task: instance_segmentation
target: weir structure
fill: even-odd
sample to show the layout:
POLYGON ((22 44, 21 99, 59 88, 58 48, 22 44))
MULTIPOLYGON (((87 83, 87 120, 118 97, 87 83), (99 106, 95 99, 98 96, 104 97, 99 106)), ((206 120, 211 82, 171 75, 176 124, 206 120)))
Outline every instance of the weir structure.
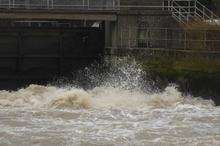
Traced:
POLYGON ((156 54, 154 52, 174 52, 182 54, 196 51, 192 48, 197 48, 199 53, 205 53, 219 55, 220 48, 220 36, 216 36, 220 31, 219 27, 220 23, 220 18, 197 0, 0 0, 0 87, 8 88, 14 85, 14 88, 29 83, 41 83, 52 80, 55 77, 72 76, 72 73, 87 66, 93 62, 102 60, 105 53, 109 55, 138 51, 144 52, 148 55, 156 54), (196 26, 205 26, 198 29, 192 29, 196 26))

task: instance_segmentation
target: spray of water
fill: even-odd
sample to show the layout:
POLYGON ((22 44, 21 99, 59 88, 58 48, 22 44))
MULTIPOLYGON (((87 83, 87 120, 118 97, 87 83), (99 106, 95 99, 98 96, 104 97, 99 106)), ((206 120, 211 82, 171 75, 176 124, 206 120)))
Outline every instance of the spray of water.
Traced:
POLYGON ((204 101, 200 99, 194 99, 190 97, 183 97, 181 93, 177 89, 175 85, 171 85, 162 92, 156 92, 152 93, 150 85, 143 78, 146 74, 141 68, 139 64, 133 59, 129 57, 124 58, 117 58, 107 62, 103 65, 93 65, 89 68, 87 68, 83 71, 81 71, 81 75, 87 77, 88 82, 94 87, 86 90, 78 88, 74 85, 67 87, 46 86, 32 85, 26 88, 11 92, 7 91, 0 91, 0 105, 2 106, 42 108, 87 108, 147 108, 161 108, 174 106, 185 103, 194 104, 207 105, 211 105, 214 103, 210 101, 204 101))
POLYGON ((37 85, 31 85, 17 91, 0 91, 0 145, 20 145, 24 146, 35 145, 42 145, 46 146, 57 145, 91 146, 110 145, 132 145, 143 146, 147 145, 156 146, 171 146, 175 145, 182 146, 219 146, 220 143, 219 138, 220 108, 213 106, 213 102, 189 96, 184 96, 177 89, 176 85, 170 85, 163 91, 158 91, 152 90, 149 80, 145 80, 146 74, 141 70, 141 66, 134 60, 129 58, 115 59, 108 61, 103 65, 93 65, 80 72, 78 76, 78 81, 68 81, 68 84, 62 83, 63 80, 58 81, 56 86, 54 85, 43 86, 37 85), (80 81, 89 86, 80 89, 80 81))

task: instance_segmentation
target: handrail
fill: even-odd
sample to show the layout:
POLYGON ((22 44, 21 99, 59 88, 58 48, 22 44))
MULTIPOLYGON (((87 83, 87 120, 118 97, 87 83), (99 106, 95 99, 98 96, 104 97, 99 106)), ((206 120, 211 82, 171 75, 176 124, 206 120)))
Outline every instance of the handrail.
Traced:
MULTIPOLYGON (((181 13, 182 12, 177 9, 175 8, 177 7, 171 7, 173 11, 174 9, 179 15, 184 17, 185 19, 185 16, 181 13)), ((173 14, 175 14, 174 12, 173 14)))
POLYGON ((186 24, 192 19, 197 20, 194 22, 199 23, 202 21, 206 23, 210 22, 214 22, 212 24, 218 25, 215 20, 218 19, 220 20, 219 17, 206 7, 197 0, 167 0, 167 2, 171 9, 172 15, 173 16, 177 17, 180 23, 186 24), (187 2, 187 5, 183 4, 183 2, 187 2), (178 15, 183 16, 185 17, 178 17, 178 15), (180 20, 181 18, 181 22, 180 20), (176 11, 173 11, 174 10, 176 11), (184 23, 183 22, 184 20, 184 23))
POLYGON ((119 10, 120 8, 120 0, 92 0, 66 1, 66 3, 61 0, 37 0, 33 1, 27 0, 3 0, 5 1, 0 0, 0 8, 4 9, 51 9, 49 10, 57 8, 68 9, 72 7, 72 9, 76 8, 80 8, 84 10, 93 9, 99 8, 98 9, 98 10, 102 9, 104 10, 108 9, 109 10, 119 10))
MULTIPOLYGON (((178 18, 182 21, 180 22, 185 22, 182 24, 184 24, 188 23, 189 19, 189 15, 187 14, 190 13, 183 8, 177 3, 174 1, 171 3, 172 9, 175 9, 176 10, 178 14, 183 16, 184 20, 181 19, 181 17, 178 18), (184 21, 185 19, 186 21, 187 22, 184 21)), ((174 13, 173 13, 174 15, 176 14, 174 13)), ((176 17, 178 17, 177 14, 176 17)))
MULTIPOLYGON (((205 12, 204 14, 202 10, 196 7, 195 9, 199 11, 203 14, 203 16, 205 16, 209 19, 213 19, 207 14, 205 12)), ((204 18, 202 16, 200 17, 204 18)))
POLYGON ((203 7, 206 11, 210 12, 211 14, 217 18, 220 18, 218 16, 209 9, 202 4, 197 0, 196 1, 196 3, 203 7))

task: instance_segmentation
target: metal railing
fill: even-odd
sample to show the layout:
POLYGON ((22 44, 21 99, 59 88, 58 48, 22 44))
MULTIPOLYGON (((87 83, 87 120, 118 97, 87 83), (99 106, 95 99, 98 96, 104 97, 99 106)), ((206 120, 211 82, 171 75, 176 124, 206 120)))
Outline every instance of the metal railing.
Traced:
POLYGON ((162 5, 164 4, 160 1, 152 2, 153 1, 148 2, 147 0, 145 1, 143 3, 143 1, 139 3, 138 2, 134 4, 132 3, 127 2, 129 3, 121 3, 120 8, 123 10, 128 10, 126 9, 131 10, 163 10, 165 6, 166 7, 168 6, 162 5))
POLYGON ((120 35, 118 41, 118 48, 124 48, 129 49, 131 50, 136 48, 149 49, 156 49, 154 48, 160 49, 190 51, 200 51, 219 52, 220 54, 220 31, 219 29, 207 30, 194 30, 192 29, 188 31, 185 30, 180 28, 165 28, 150 27, 146 28, 126 28, 122 29, 119 33, 120 35))
POLYGON ((188 24, 192 24, 199 23, 203 22, 210 25, 220 25, 220 18, 205 6, 202 4, 197 0, 167 0, 169 1, 164 1, 164 5, 172 12, 172 16, 179 22, 185 25, 188 24))
POLYGON ((120 6, 120 0, 0 0, 0 8, 3 9, 50 9, 57 10, 55 9, 70 10, 119 10, 120 6))

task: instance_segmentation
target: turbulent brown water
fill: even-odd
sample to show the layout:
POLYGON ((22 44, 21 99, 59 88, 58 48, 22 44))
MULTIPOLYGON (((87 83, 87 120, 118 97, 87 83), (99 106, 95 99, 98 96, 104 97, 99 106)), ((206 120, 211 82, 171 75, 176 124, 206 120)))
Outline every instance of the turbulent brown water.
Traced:
POLYGON ((0 91, 0 146, 14 145, 25 146, 36 145, 49 146, 60 145, 103 146, 110 145, 119 146, 126 145, 151 146, 220 146, 220 108, 215 106, 212 101, 207 101, 202 99, 189 96, 184 96, 172 85, 168 87, 162 92, 145 92, 140 86, 141 69, 135 65, 131 65, 124 66, 120 66, 119 69, 121 71, 120 75, 117 74, 104 77, 109 81, 87 90, 79 88, 75 88, 74 85, 63 87, 31 85, 26 88, 11 92, 7 91, 0 91))

